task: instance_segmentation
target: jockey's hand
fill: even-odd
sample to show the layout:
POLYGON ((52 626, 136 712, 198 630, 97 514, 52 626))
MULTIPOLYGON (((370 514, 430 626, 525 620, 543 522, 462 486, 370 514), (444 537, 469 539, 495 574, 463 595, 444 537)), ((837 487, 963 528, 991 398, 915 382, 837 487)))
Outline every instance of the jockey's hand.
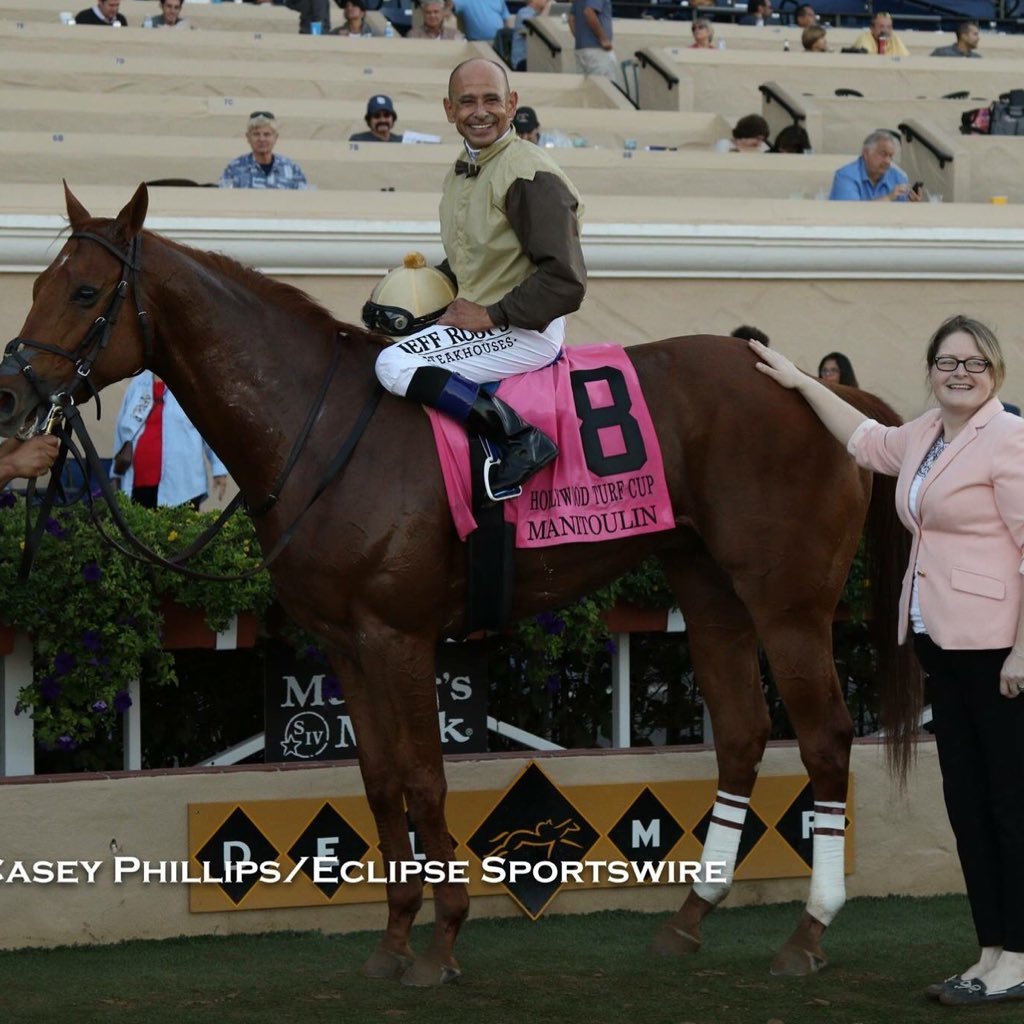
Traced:
POLYGON ((487 311, 486 307, 462 298, 456 298, 448 307, 438 321, 439 325, 456 327, 473 331, 482 331, 491 330, 496 326, 487 311))
POLYGON ((799 370, 792 361, 776 350, 771 349, 756 341, 751 340, 747 343, 759 360, 756 365, 757 370, 769 376, 782 386, 786 388, 798 388, 809 380, 806 374, 799 370))

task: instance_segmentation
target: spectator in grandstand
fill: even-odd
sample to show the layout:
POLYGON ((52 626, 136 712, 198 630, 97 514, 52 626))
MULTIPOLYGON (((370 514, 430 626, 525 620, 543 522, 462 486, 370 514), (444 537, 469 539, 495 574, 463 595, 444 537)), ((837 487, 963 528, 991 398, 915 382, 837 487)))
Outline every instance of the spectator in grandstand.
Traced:
POLYGON ((331 30, 331 34, 342 36, 371 36, 375 34, 366 22, 366 0, 346 0, 343 6, 344 22, 339 26, 331 30))
POLYGON ((464 34, 456 28, 446 27, 444 23, 445 15, 445 8, 442 0, 425 0, 420 5, 422 16, 422 26, 411 29, 406 38, 446 40, 465 40, 464 34))
POLYGON ((828 48, 826 36, 827 32, 825 27, 820 25, 813 25, 804 29, 801 36, 801 40, 804 52, 827 52, 828 48))
POLYGON ((38 435, 25 442, 15 438, 7 439, 0 444, 0 487, 6 486, 14 478, 34 478, 44 474, 49 470, 55 460, 59 450, 59 440, 53 435, 38 435))
POLYGON ((161 14, 156 16, 152 20, 152 28, 167 28, 190 29, 196 26, 181 16, 181 12, 184 0, 159 0, 161 10, 161 14))
POLYGON ((299 34, 311 34, 311 25, 319 23, 321 33, 326 35, 330 30, 330 0, 285 0, 285 6, 299 13, 299 34))
POLYGON ((970 317, 959 314, 944 321, 930 339, 923 362, 935 407, 902 426, 885 426, 869 418, 778 353, 750 345, 759 359, 757 369, 801 396, 834 437, 864 469, 896 477, 896 512, 911 534, 910 559, 904 578, 897 625, 899 642, 910 641, 927 678, 943 794, 961 865, 979 951, 976 960, 957 974, 927 986, 925 994, 945 1005, 966 1007, 1024 1000, 1024 768, 1024 625, 1020 561, 1024 538, 1024 422, 1005 412, 997 396, 1006 374, 1004 354, 992 329, 970 317))
POLYGON ((747 7, 747 13, 739 19, 739 25, 758 26, 763 26, 768 23, 771 17, 772 9, 771 0, 749 0, 747 7))
POLYGON ((979 25, 975 22, 967 20, 960 23, 956 29, 956 39, 954 44, 934 49, 930 55, 934 57, 951 57, 978 58, 982 56, 976 51, 980 41, 979 25))
POLYGON ((207 495, 206 459, 209 461, 215 496, 221 501, 226 491, 227 469, 199 433, 164 382, 150 371, 146 370, 132 378, 124 395, 115 426, 114 444, 115 456, 110 472, 134 502, 149 508, 190 504, 197 510, 207 495))
POLYGON ((860 34, 852 44, 852 49, 862 49, 869 53, 905 57, 910 55, 909 51, 898 35, 894 34, 892 16, 887 12, 876 12, 873 17, 869 28, 860 34))
POLYGON ((222 188, 253 188, 302 189, 308 188, 307 180, 299 166, 288 158, 275 155, 273 151, 278 139, 278 133, 274 116, 270 111, 256 111, 251 114, 247 124, 246 137, 252 151, 231 161, 224 170, 218 184, 222 188))
POLYGON ((755 327, 748 325, 741 325, 734 329, 730 334, 731 337, 748 340, 756 341, 767 347, 770 345, 769 337, 762 331, 755 327))
POLYGON ((834 200, 888 201, 920 201, 921 197, 917 191, 912 190, 907 175, 895 164, 900 148, 899 138, 887 130, 878 130, 868 135, 864 141, 861 156, 855 161, 839 168, 835 173, 829 199, 834 200))
POLYGON ((613 27, 612 0, 572 0, 572 7, 569 16, 569 26, 575 38, 575 58, 577 70, 582 74, 603 76, 617 81, 620 77, 620 70, 613 48, 613 27))
POLYGON ((525 22, 538 15, 546 16, 549 12, 552 0, 530 0, 516 13, 514 22, 510 61, 513 71, 527 71, 527 33, 525 22))
POLYGON ((538 118, 533 108, 526 106, 519 106, 513 119, 513 125, 518 136, 525 141, 539 144, 540 136, 540 127, 538 118))
POLYGON ((734 128, 730 139, 719 139, 712 148, 717 152, 739 152, 750 153, 771 151, 767 141, 770 130, 766 120, 759 114, 751 114, 743 117, 738 120, 734 128))
POLYGON ((845 354, 838 352, 831 352, 822 358, 820 362, 817 375, 819 380, 832 384, 840 384, 855 387, 859 387, 856 375, 849 359, 845 354))
POLYGON ((691 25, 691 30, 693 41, 690 48, 714 48, 714 28, 712 23, 708 19, 702 18, 695 18, 691 25))
POLYGON ((77 13, 74 20, 76 25, 121 26, 127 26, 127 20, 119 11, 121 0, 98 0, 93 6, 77 13))
POLYGON ((397 114, 389 96, 378 94, 371 97, 367 105, 365 120, 369 130, 364 132, 352 134, 348 139, 352 142, 402 142, 402 136, 392 130, 397 120, 397 114))
POLYGON ((794 21, 797 26, 804 29, 818 24, 818 17, 813 7, 809 4, 801 4, 796 9, 794 21))
POLYGON ((504 0, 456 0, 455 11, 462 20, 463 27, 468 40, 491 43, 500 29, 513 26, 514 20, 504 0))
POLYGON ((782 129, 778 134, 771 151, 779 154, 803 154, 813 152, 807 131, 801 125, 791 124, 782 129))

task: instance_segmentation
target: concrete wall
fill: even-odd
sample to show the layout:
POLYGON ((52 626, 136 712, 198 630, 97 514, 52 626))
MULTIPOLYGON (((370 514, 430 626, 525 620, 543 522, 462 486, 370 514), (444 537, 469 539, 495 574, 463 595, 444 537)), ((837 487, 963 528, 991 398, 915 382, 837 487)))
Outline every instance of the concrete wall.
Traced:
MULTIPOLYGON (((6 874, 14 861, 85 859, 104 861, 94 885, 5 885, 0 930, 0 948, 119 941, 125 939, 306 929, 340 932, 383 926, 382 904, 190 914, 188 885, 143 883, 137 878, 113 885, 113 843, 117 854, 150 861, 188 859, 188 803, 346 796, 362 793, 357 770, 351 762, 290 770, 246 768, 215 771, 193 770, 114 777, 66 777, 30 780, 0 780, 0 820, 4 821, 1 871, 6 874)), ((942 802, 934 743, 921 744, 917 767, 905 796, 895 793, 883 765, 882 747, 866 741, 854 747, 856 849, 854 870, 847 878, 849 896, 928 895, 960 890, 961 878, 942 802)), ((714 751, 673 749, 605 753, 587 752, 535 756, 545 773, 559 786, 678 779, 713 779, 716 775, 714 751)), ((655 912, 674 910, 686 894, 683 885, 560 892, 547 913, 576 913, 615 908, 655 912)), ((516 755, 456 759, 447 765, 450 790, 502 789, 515 779, 528 759, 516 755)), ((807 879, 736 882, 729 905, 806 900, 807 879)), ((794 744, 771 745, 762 764, 762 776, 793 775, 802 771, 794 744)), ((506 894, 475 898, 472 911, 474 917, 516 916, 520 913, 506 894)), ((421 916, 430 918, 429 901, 421 916)))

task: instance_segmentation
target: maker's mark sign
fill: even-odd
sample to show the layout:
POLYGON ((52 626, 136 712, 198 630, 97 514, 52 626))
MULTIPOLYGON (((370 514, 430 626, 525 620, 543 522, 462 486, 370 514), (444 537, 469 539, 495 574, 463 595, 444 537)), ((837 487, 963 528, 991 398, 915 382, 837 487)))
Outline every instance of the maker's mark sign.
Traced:
MULTIPOLYGON (((269 650, 265 691, 265 761, 270 762, 293 762, 346 759, 356 757, 357 740, 344 698, 345 681, 334 678, 329 667, 300 659, 290 647, 279 643, 269 650)), ((436 685, 439 725, 444 753, 474 753, 486 751, 487 681, 483 652, 474 643, 458 644, 446 643, 439 646, 436 661, 436 685)))

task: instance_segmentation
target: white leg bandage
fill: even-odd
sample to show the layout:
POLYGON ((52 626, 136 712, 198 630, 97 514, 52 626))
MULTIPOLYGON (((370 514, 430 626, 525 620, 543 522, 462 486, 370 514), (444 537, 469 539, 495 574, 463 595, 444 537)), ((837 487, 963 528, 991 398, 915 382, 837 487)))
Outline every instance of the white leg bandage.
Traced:
POLYGON ((814 806, 813 859, 812 877, 807 912, 824 925, 828 926, 845 902, 845 803, 829 802, 816 802, 814 806))
POLYGON ((701 881, 694 883, 693 892, 714 906, 726 897, 732 885, 741 835, 749 804, 749 798, 718 791, 704 845, 701 860, 701 881), (714 863, 716 875, 723 881, 707 881, 708 865, 714 863))

